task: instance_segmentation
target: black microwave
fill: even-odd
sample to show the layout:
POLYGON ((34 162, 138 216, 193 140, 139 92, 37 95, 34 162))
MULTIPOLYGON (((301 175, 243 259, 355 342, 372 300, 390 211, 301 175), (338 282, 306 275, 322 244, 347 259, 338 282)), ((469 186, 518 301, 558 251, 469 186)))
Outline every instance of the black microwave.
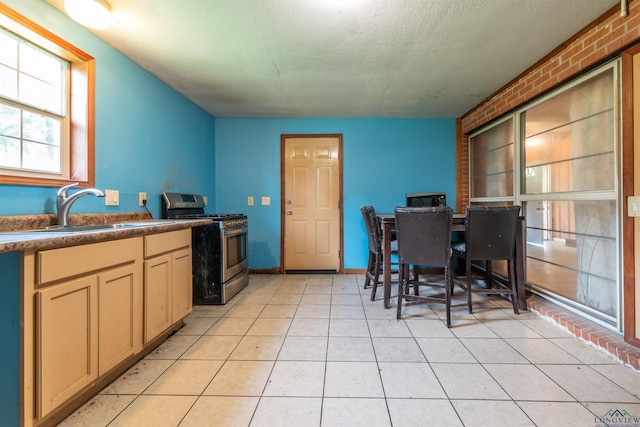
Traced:
POLYGON ((435 193, 424 192, 420 193, 406 193, 406 205, 409 207, 415 207, 446 206, 446 193, 435 193))

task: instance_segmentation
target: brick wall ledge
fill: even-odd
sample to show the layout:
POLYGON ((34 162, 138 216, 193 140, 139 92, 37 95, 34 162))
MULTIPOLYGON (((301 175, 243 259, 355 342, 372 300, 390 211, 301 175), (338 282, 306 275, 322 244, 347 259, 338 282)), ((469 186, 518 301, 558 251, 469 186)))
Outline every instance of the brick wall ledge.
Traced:
POLYGON ((561 307, 532 294, 527 300, 527 304, 530 310, 534 311, 545 317, 550 319, 573 335, 612 355, 615 359, 637 371, 640 371, 640 348, 631 345, 625 342, 622 336, 614 333, 561 307))

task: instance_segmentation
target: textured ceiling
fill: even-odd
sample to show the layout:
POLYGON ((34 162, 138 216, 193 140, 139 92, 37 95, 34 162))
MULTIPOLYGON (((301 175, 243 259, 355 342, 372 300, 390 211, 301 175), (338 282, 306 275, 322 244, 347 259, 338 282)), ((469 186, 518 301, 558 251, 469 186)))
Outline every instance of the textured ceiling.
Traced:
MULTIPOLYGON (((116 0, 108 0, 111 5, 115 23, 108 29, 93 32, 147 70, 216 117, 459 117, 619 2, 614 0, 116 0)), ((46 0, 61 10, 63 0, 46 0)))

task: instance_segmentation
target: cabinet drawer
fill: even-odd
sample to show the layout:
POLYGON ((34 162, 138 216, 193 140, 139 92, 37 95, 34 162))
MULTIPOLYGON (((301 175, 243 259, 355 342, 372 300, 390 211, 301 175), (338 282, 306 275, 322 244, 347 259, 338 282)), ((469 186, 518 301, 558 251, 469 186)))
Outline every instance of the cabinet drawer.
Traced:
POLYGON ((182 248, 187 247, 191 245, 191 229, 184 229, 175 231, 151 235, 145 236, 144 239, 144 256, 147 258, 160 254, 182 248))
POLYGON ((36 260, 36 283, 42 284, 91 272, 130 262, 134 262, 138 256, 142 237, 132 238, 82 245, 37 252, 36 260))

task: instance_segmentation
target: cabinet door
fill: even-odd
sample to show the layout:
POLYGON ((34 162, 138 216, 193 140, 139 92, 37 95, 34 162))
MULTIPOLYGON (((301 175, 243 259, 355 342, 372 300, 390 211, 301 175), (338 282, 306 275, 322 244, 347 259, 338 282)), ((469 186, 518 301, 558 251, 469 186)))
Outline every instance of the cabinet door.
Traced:
POLYGON ((49 287, 36 293, 36 400, 37 417, 41 418, 96 379, 98 370, 98 310, 97 277, 94 275, 49 287))
POLYGON ((175 323, 191 313, 192 309, 192 266, 191 249, 189 248, 172 253, 172 279, 173 283, 172 290, 173 303, 172 314, 172 322, 175 323))
POLYGON ((107 271, 98 275, 99 297, 99 375, 102 375, 130 356, 141 350, 142 344, 142 273, 140 263, 107 271))
POLYGON ((145 344, 149 342, 167 329, 172 324, 171 303, 171 282, 172 278, 171 261, 171 253, 153 258, 145 261, 144 298, 144 305, 145 309, 144 318, 144 340, 145 344))

